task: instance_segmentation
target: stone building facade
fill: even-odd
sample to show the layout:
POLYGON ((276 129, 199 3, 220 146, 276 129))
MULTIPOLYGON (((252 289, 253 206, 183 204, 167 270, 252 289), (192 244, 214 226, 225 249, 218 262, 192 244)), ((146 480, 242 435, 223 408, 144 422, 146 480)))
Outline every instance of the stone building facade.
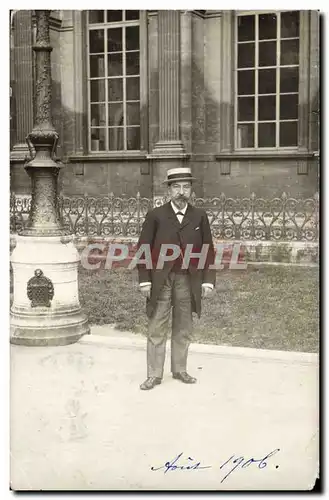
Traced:
MULTIPOLYGON (((315 11, 103 11, 52 10, 51 25, 53 95, 53 120, 60 137, 57 155, 63 164, 59 181, 63 195, 105 195, 109 193, 154 197, 164 193, 163 181, 167 169, 183 165, 190 166, 198 181, 194 189, 197 196, 214 197, 222 192, 231 197, 245 197, 252 192, 261 197, 275 197, 284 191, 293 197, 311 197, 318 189, 319 165, 319 13, 315 11)), ((33 127, 34 54, 32 48, 35 35, 33 11, 21 10, 12 15, 11 46, 11 150, 10 158, 11 190, 18 194, 30 194, 30 180, 24 169, 24 160, 28 152, 24 139, 33 127)))

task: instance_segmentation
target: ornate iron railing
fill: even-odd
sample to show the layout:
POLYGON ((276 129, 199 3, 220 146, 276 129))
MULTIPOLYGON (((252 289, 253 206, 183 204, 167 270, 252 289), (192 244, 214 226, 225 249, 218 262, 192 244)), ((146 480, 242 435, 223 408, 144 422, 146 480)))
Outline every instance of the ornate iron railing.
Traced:
MULTIPOLYGON (((264 240, 287 241, 317 241, 319 232, 319 197, 317 192, 313 197, 305 199, 297 199, 289 197, 284 193, 279 197, 271 199, 257 198, 253 192, 249 197, 234 199, 226 196, 222 193, 219 197, 211 198, 199 198, 192 196, 191 203, 206 210, 214 238, 226 240, 264 240)), ((151 199, 142 197, 138 192, 136 197, 123 196, 118 198, 112 194, 108 196, 85 196, 59 197, 59 203, 60 211, 67 229, 73 234, 80 236, 138 236, 140 232, 147 211, 166 202, 166 198, 151 199)), ((10 206, 10 226, 11 232, 16 233, 24 227, 30 211, 30 198, 12 194, 10 206)))

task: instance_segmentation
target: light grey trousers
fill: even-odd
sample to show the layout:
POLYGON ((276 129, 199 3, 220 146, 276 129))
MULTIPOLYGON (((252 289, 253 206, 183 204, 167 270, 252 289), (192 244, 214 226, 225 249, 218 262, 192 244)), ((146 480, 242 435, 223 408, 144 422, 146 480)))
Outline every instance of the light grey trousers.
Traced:
POLYGON ((191 341, 192 329, 192 307, 190 277, 189 273, 177 273, 171 272, 165 282, 161 292, 154 312, 149 321, 148 329, 147 350, 147 377, 160 377, 162 379, 166 352, 166 343, 169 326, 170 313, 172 312, 171 360, 171 372, 178 372, 186 371, 187 359, 189 345, 191 341))

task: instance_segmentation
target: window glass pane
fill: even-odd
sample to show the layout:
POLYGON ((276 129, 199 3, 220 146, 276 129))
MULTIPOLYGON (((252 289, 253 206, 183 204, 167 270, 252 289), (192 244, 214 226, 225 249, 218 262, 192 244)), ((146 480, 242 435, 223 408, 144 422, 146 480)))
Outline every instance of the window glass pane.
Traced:
POLYGON ((295 122, 281 122, 280 125, 280 147, 298 146, 297 145, 297 137, 298 125, 297 121, 295 122))
POLYGON ((89 24, 99 23, 103 23, 104 21, 104 11, 102 10, 89 10, 89 24))
POLYGON ((276 96, 274 95, 272 96, 260 96, 258 99, 258 118, 260 121, 265 120, 275 120, 276 118, 276 96))
POLYGON ((139 26, 132 26, 126 28, 126 50, 138 50, 139 48, 139 26))
POLYGON ((89 35, 89 47, 90 53, 104 53, 104 30, 102 29, 99 29, 95 30, 90 30, 89 35))
MULTIPOLYGON (((97 10, 88 12, 88 22, 94 25, 89 28, 89 93, 90 141, 91 151, 109 151, 139 150, 140 146, 140 33, 139 25, 140 10, 97 10), (102 28, 96 24, 113 23, 102 28)), ((254 59, 255 49, 253 43, 253 53, 251 53, 251 46, 243 49, 242 64, 246 64, 248 57, 254 59)))
POLYGON ((108 76, 120 76, 123 74, 122 53, 116 53, 108 55, 108 76))
POLYGON ((127 103, 127 125, 139 125, 140 123, 140 103, 138 102, 136 103, 127 103))
POLYGON ((94 151, 104 151, 106 146, 105 141, 105 129, 101 129, 91 128, 91 150, 94 151))
POLYGON ((114 28, 112 29, 108 29, 108 34, 107 32, 108 40, 108 52, 118 52, 122 51, 122 28, 114 28))
POLYGON ((139 150, 140 148, 140 128, 138 127, 130 127, 132 128, 127 128, 127 149, 130 150, 139 150))
POLYGON ((298 117, 298 94, 282 95, 280 97, 280 119, 297 119, 298 117))
POLYGON ((258 90, 259 94, 266 94, 275 93, 276 91, 276 70, 274 69, 260 69, 258 73, 259 80, 258 81, 258 90))
POLYGON ((276 129, 276 124, 274 123, 259 123, 258 126, 258 146, 261 147, 275 147, 276 129))
POLYGON ((124 124, 123 115, 123 103, 112 103, 108 105, 109 125, 112 126, 116 126, 116 127, 125 125, 124 124))
POLYGON ((139 74, 139 52, 130 52, 126 53, 126 74, 128 75, 139 74))
POLYGON ((280 71, 280 92, 298 92, 299 86, 299 70, 298 66, 293 68, 281 68, 280 71))
POLYGON ((254 108, 255 104, 254 103, 254 97, 239 97, 238 100, 238 121, 252 121, 255 119, 254 108))
POLYGON ((93 102, 104 102, 105 100, 105 80, 101 79, 103 80, 94 80, 90 82, 90 101, 93 102))
POLYGON ((250 43, 244 44, 239 44, 238 47, 238 67, 241 68, 250 67, 254 67, 255 65, 255 44, 253 43, 248 44, 250 43))
POLYGON ((277 53, 276 50, 276 42, 261 42, 263 43, 259 43, 259 66, 276 66, 277 53))
POLYGON ((133 77, 131 78, 127 78, 126 81, 126 96, 127 100, 139 100, 140 96, 140 85, 139 78, 133 77))
POLYGON ((92 127, 101 126, 105 126, 106 124, 105 109, 105 104, 91 104, 91 125, 92 127))
POLYGON ((255 40, 255 17, 254 15, 251 15, 247 16, 239 16, 238 19, 238 41, 251 41, 255 40))
POLYGON ((123 127, 119 128, 110 128, 109 131, 109 150, 114 151, 123 150, 124 148, 124 131, 123 127))
POLYGON ((254 124, 238 124, 238 148, 253 148, 254 146, 254 124))
POLYGON ((282 12, 281 15, 281 38, 288 38, 299 37, 299 11, 292 11, 290 12, 282 12))
POLYGON ((96 77, 103 77, 105 76, 104 57, 103 55, 96 55, 94 56, 90 56, 90 76, 91 78, 96 77))
POLYGON ((246 70, 248 71, 239 71, 238 74, 238 94, 241 95, 253 95, 255 92, 255 71, 250 71, 246 70))
POLYGON ((138 20, 139 18, 139 10, 126 10, 125 12, 125 16, 126 20, 138 20))
POLYGON ((107 10, 107 22, 115 22, 122 21, 122 10, 107 10))
POLYGON ((270 14, 263 14, 259 15, 259 38, 260 40, 271 39, 276 39, 277 37, 277 18, 276 14, 272 13, 270 14))
POLYGON ((287 40, 281 41, 281 65, 291 65, 298 64, 299 62, 299 40, 297 39, 295 40, 287 40))
POLYGON ((111 101, 122 101, 123 99, 123 83, 122 78, 115 78, 117 79, 112 79, 108 80, 108 100, 111 101))
POLYGON ((267 148, 293 146, 297 145, 298 114, 299 66, 300 11, 292 11, 241 16, 237 17, 237 41, 246 43, 238 43, 237 50, 238 85, 237 110, 237 148, 255 147, 255 126, 257 126, 257 148, 267 148), (255 51, 256 23, 258 21, 258 47, 255 51), (279 144, 277 144, 276 131, 280 123, 280 132, 279 144), (242 122, 254 122, 256 106, 259 124, 242 122), (258 79, 257 90, 257 96, 253 97, 256 93, 255 82, 256 74, 258 79), (280 77, 280 84, 277 85, 277 77, 280 77), (258 71, 249 69, 259 67, 258 71), (281 39, 276 41, 279 34, 281 39), (283 120, 292 120, 287 122, 283 120))

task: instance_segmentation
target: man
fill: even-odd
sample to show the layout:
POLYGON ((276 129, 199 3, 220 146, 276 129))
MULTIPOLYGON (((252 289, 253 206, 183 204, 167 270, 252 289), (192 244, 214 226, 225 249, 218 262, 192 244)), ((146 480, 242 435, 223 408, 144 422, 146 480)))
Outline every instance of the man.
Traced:
POLYGON ((168 185, 169 202, 148 212, 139 239, 138 248, 149 246, 152 257, 152 265, 138 264, 139 281, 141 293, 146 297, 147 304, 146 309, 149 320, 147 344, 147 379, 139 386, 143 390, 151 390, 162 381, 166 347, 166 339, 171 310, 172 310, 171 368, 173 378, 188 384, 196 383, 196 379, 187 373, 187 357, 192 331, 192 311, 201 316, 201 297, 207 297, 212 291, 215 284, 215 270, 208 267, 214 263, 214 250, 209 223, 206 212, 202 209, 194 207, 188 203, 191 196, 193 178, 190 168, 176 168, 168 171, 165 183, 168 185), (204 263, 201 258, 195 258, 195 254, 202 255, 204 263))

